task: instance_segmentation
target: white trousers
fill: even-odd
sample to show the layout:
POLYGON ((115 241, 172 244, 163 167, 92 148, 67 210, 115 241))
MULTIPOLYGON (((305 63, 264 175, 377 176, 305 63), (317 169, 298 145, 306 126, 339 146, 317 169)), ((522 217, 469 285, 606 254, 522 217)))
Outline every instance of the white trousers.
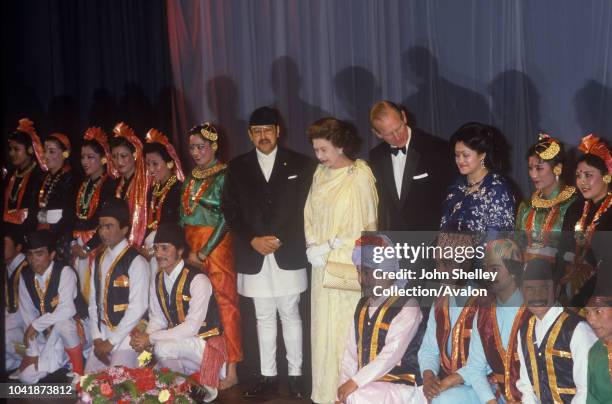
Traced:
POLYGON ((16 351, 15 344, 22 344, 25 330, 25 326, 19 312, 11 313, 5 310, 5 370, 12 370, 18 368, 21 362, 21 356, 16 351))
POLYGON ((20 373, 19 378, 22 383, 31 384, 36 383, 42 378, 64 366, 68 361, 68 357, 64 350, 73 348, 80 344, 80 339, 77 329, 76 321, 72 318, 54 325, 47 338, 41 331, 35 338, 30 340, 26 350, 26 356, 38 357, 38 362, 37 367, 30 365, 20 373))
POLYGON ((182 340, 166 340, 158 341, 154 346, 154 353, 161 367, 167 367, 174 371, 188 375, 199 372, 206 342, 200 338, 194 337, 182 340))
MULTIPOLYGON (((134 368, 138 367, 138 353, 132 349, 122 349, 120 350, 115 350, 110 353, 110 367, 119 366, 124 366, 130 368, 134 368)), ((85 367, 85 374, 95 373, 103 370, 109 367, 98 359, 95 355, 92 348, 91 351, 87 359, 85 367)))
POLYGON ((299 310, 300 294, 269 298, 253 298, 256 315, 261 375, 266 376, 277 376, 276 352, 277 330, 277 310, 280 317, 284 342, 287 354, 289 376, 300 376, 302 372, 302 323, 299 310))
POLYGON ((364 386, 360 387, 347 398, 346 404, 368 404, 372 403, 389 404, 427 404, 427 401, 422 392, 422 387, 418 388, 414 386, 384 382, 378 382, 374 381, 364 386))

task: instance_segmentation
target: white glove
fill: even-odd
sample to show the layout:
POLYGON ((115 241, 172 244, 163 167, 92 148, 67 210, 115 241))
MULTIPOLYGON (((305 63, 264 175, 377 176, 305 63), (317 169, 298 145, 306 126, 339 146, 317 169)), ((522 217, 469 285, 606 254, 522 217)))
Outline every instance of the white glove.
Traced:
POLYGON ((340 239, 335 237, 329 240, 328 239, 328 244, 331 250, 334 250, 342 246, 345 243, 340 239))
POLYGON ((306 249, 306 253, 308 261, 313 267, 321 267, 325 266, 326 262, 326 256, 331 250, 329 243, 322 243, 324 244, 314 245, 306 249))

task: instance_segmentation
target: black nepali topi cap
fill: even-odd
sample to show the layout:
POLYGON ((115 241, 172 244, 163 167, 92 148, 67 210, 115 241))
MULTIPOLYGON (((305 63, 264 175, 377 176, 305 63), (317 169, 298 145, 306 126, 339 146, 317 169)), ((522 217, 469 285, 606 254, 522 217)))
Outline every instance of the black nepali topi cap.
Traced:
POLYGON ((46 247, 50 253, 52 251, 55 249, 56 243, 55 239, 52 233, 48 230, 43 229, 33 232, 28 233, 26 237, 26 249, 31 250, 46 247))
POLYGON ((523 272, 522 277, 523 282, 530 280, 553 280, 557 284, 557 280, 554 275, 554 264, 550 261, 546 259, 540 258, 534 258, 526 261, 523 272))
POLYGON ((184 232, 182 228, 177 224, 172 222, 161 222, 158 227, 154 239, 154 243, 166 243, 174 245, 177 249, 185 247, 185 241, 184 232))
POLYGON ((116 219, 119 223, 121 227, 129 226, 130 222, 130 211, 127 202, 119 198, 114 197, 105 201, 102 206, 98 215, 100 217, 112 217, 116 219))
POLYGON ((280 120, 278 110, 267 106, 263 106, 253 111, 250 117, 249 122, 249 126, 270 125, 279 125, 280 120))

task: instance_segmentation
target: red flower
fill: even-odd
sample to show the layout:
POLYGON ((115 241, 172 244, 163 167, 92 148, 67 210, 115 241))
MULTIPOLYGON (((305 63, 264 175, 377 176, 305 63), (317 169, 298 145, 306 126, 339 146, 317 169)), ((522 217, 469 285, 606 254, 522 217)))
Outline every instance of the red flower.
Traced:
POLYGON ((130 404, 130 401, 126 399, 123 399, 119 400, 117 404, 130 404))
POLYGON ((109 398, 112 398, 114 394, 114 392, 111 386, 107 383, 103 383, 102 385, 101 383, 100 390, 102 395, 109 398))
POLYGON ((160 372, 165 373, 171 372, 170 371, 170 369, 166 367, 162 367, 160 370, 160 372))

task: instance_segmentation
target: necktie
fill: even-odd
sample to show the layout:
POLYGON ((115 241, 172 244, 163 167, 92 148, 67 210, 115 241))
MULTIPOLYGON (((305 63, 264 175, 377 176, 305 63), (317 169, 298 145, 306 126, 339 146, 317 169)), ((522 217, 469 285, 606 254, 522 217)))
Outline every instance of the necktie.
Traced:
POLYGON ((406 148, 405 146, 403 147, 390 147, 390 151, 393 155, 397 156, 398 152, 400 152, 400 151, 404 154, 406 154, 406 148))

